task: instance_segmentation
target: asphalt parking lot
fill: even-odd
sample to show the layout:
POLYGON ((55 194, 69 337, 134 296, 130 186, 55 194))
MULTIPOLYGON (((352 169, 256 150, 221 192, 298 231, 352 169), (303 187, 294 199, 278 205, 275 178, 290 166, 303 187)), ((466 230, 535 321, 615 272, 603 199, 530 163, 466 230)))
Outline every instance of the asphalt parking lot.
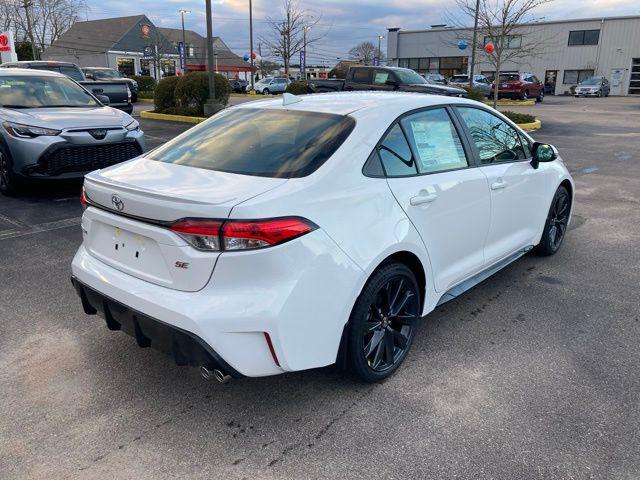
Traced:
MULTIPOLYGON (((204 381, 195 369, 183 369, 155 350, 138 348, 130 336, 108 330, 99 318, 85 316, 69 280, 71 259, 80 242, 78 183, 36 189, 27 198, 0 198, 0 256, 2 267, 0 294, 0 478, 238 478, 359 478, 632 479, 640 477, 640 198, 640 98, 577 99, 547 97, 543 105, 519 110, 534 111, 544 124, 534 137, 557 146, 576 179, 577 191, 574 220, 561 252, 548 259, 528 255, 426 318, 407 361, 394 377, 377 385, 356 384, 328 368, 270 378, 237 380, 225 385, 204 381)), ((188 126, 141 120, 152 148, 188 126)))

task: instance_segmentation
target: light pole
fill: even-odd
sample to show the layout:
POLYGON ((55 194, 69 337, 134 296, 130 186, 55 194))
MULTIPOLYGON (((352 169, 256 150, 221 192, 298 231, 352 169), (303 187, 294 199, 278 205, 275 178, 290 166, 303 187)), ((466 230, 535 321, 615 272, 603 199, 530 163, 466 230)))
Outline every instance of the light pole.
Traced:
POLYGON ((182 32, 182 36, 184 56, 185 67, 182 75, 186 74, 187 66, 187 55, 188 57, 187 49, 185 31, 185 26, 184 15, 189 13, 190 15, 191 11, 183 9, 180 9, 179 12, 181 15, 182 32))
POLYGON ((384 37, 383 35, 379 35, 378 38, 378 62, 380 65, 381 61, 381 41, 384 37))
POLYGON ((469 86, 473 88, 473 80, 476 58, 477 38, 477 34, 479 15, 480 0, 476 0, 476 4, 475 13, 473 34, 472 43, 472 51, 471 64, 469 74, 469 86))
MULTIPOLYGON (((311 29, 311 26, 304 26, 303 31, 303 47, 304 67, 304 71, 301 71, 301 75, 303 72, 305 76, 304 80, 306 80, 306 61, 307 57, 306 53, 307 53, 306 49, 307 45, 307 31, 311 29)), ((301 69, 302 69, 303 65, 300 65, 301 69)), ((302 77, 301 80, 303 80, 302 77)))
POLYGON ((253 29, 252 6, 252 0, 249 0, 249 20, 250 26, 249 24, 250 36, 250 50, 249 54, 250 58, 250 64, 251 86, 251 90, 255 89, 254 88, 254 63, 253 40, 253 29))
POLYGON ((215 87, 214 58, 212 22, 212 0, 205 0, 206 6, 207 41, 207 61, 209 84, 209 98, 204 107, 205 116, 212 116, 223 108, 221 104, 216 100, 215 87))

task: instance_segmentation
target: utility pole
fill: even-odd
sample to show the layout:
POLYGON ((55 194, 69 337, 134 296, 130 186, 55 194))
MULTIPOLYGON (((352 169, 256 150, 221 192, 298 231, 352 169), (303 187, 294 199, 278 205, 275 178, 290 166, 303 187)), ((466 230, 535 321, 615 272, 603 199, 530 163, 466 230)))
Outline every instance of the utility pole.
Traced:
POLYGON ((472 43, 472 51, 471 64, 469 74, 469 86, 473 88, 473 81, 475 65, 476 60, 477 38, 478 23, 479 19, 479 14, 480 0, 476 0, 476 4, 475 13, 473 34, 472 43))
POLYGON ((251 90, 255 89, 254 88, 254 63, 253 30, 252 4, 252 0, 249 0, 249 20, 250 26, 249 24, 250 36, 250 54, 249 52, 250 59, 251 81, 251 90))
POLYGON ((381 40, 385 37, 382 35, 378 35, 378 62, 380 65, 381 61, 381 40))
POLYGON ((303 31, 303 52, 304 66, 304 70, 302 63, 300 66, 301 71, 300 74, 304 73, 305 77, 304 79, 301 76, 301 80, 305 80, 307 75, 306 71, 307 53, 307 31, 311 29, 311 26, 304 26, 303 31))
POLYGON ((25 10, 28 34, 31 42, 31 45, 33 60, 38 60, 36 53, 36 49, 31 20, 30 12, 30 8, 32 5, 29 0, 23 0, 23 7, 25 10))
POLYGON ((223 108, 221 104, 216 100, 215 85, 214 61, 213 38, 212 15, 212 0, 206 0, 206 13, 207 35, 207 62, 209 82, 209 98, 204 107, 205 116, 212 116, 223 108))
POLYGON ((183 49, 184 53, 185 71, 183 71, 183 74, 186 74, 187 66, 187 58, 188 54, 186 41, 184 15, 189 13, 190 15, 191 11, 183 9, 180 9, 179 12, 181 14, 182 32, 183 49))

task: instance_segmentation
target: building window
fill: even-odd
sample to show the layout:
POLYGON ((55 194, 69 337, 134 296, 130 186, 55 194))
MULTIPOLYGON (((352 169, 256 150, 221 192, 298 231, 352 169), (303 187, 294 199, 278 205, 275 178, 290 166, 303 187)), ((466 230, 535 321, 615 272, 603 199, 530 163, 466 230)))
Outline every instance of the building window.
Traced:
POLYGON ((495 71, 481 71, 481 74, 487 78, 492 83, 495 77, 495 71))
POLYGON ((133 58, 124 58, 118 57, 117 60, 117 70, 126 76, 131 76, 136 74, 135 69, 135 62, 133 58))
POLYGON ((141 59, 140 62, 140 74, 146 76, 151 76, 151 61, 148 59, 141 59))
POLYGON ((599 39, 600 30, 580 30, 578 31, 570 31, 569 35, 568 46, 594 45, 598 45, 599 39))
POLYGON ((161 69, 163 73, 163 76, 175 76, 176 74, 176 64, 175 60, 166 60, 166 59, 161 61, 161 69))
MULTIPOLYGON (((522 35, 508 35, 506 38, 506 49, 516 49, 521 48, 522 44, 522 35)), ((496 41, 489 36, 484 36, 484 47, 489 43, 493 43, 495 45, 496 41)))
POLYGON ((564 70, 563 84, 575 85, 589 78, 594 76, 594 70, 564 70))
POLYGON ((195 50, 193 44, 188 44, 187 49, 187 57, 189 58, 193 58, 195 55, 195 50))

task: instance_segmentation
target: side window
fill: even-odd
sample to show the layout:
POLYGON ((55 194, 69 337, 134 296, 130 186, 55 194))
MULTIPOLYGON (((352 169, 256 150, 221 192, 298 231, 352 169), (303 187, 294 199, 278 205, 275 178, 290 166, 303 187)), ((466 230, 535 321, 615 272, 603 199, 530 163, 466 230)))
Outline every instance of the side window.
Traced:
POLYGON ((361 68, 356 68, 353 74, 352 81, 356 83, 369 83, 369 75, 370 71, 369 69, 361 68))
POLYGON ((467 126, 480 155, 481 164, 518 161, 527 159, 527 154, 521 142, 519 133, 512 127, 486 110, 466 107, 456 107, 467 126))
POLYGON ((404 118, 401 122, 416 157, 418 170, 421 173, 432 173, 467 167, 468 163, 461 140, 445 108, 438 108, 414 114, 404 118))
POLYGON ((378 148, 379 154, 387 176, 392 177, 413 175, 417 174, 416 166, 409 146, 400 126, 397 123, 389 132, 382 143, 378 148))
POLYGON ((389 73, 388 71, 380 70, 375 70, 374 72, 374 76, 373 83, 376 85, 386 85, 386 82, 389 78, 389 73))

